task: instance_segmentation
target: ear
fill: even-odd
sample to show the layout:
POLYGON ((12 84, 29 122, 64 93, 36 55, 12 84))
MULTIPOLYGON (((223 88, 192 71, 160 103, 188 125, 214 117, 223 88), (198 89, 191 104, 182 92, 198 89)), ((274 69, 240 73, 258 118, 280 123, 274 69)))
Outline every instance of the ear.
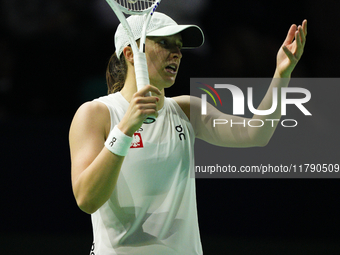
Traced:
POLYGON ((126 61, 132 64, 134 63, 133 56, 133 52, 131 46, 126 46, 125 48, 124 46, 123 53, 126 59, 126 61))

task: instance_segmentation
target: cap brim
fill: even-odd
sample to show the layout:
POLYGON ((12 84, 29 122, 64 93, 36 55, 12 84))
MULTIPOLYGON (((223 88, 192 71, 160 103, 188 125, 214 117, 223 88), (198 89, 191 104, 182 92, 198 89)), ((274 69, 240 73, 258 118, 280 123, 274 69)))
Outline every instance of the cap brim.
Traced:
POLYGON ((170 36, 176 34, 181 33, 182 38, 183 42, 183 49, 188 49, 200 47, 204 42, 204 35, 202 31, 198 26, 194 25, 174 25, 172 26, 167 26, 147 33, 147 36, 170 36))

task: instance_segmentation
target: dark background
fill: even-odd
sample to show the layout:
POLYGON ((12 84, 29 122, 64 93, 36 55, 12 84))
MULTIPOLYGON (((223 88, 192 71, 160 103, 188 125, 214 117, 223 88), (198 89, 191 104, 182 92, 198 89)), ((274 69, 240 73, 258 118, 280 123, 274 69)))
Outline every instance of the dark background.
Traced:
MULTIPOLYGON (((104 0, 56 0, 46 1, 0 0, 0 155, 1 183, 0 249, 5 254, 88 254, 91 246, 92 236, 90 217, 78 209, 72 194, 70 175, 70 160, 68 144, 68 130, 74 113, 81 104, 106 93, 105 74, 106 64, 113 51, 113 35, 118 21, 104 0)), ((339 63, 339 1, 332 0, 318 1, 279 1, 251 0, 235 2, 227 1, 168 1, 161 2, 159 10, 172 16, 180 23, 192 23, 200 25, 206 35, 206 44, 196 51, 184 51, 180 72, 175 85, 167 91, 167 96, 189 94, 190 77, 271 77, 275 69, 275 57, 292 23, 300 24, 304 18, 308 19, 308 38, 304 54, 292 77, 338 77, 339 63)), ((203 247, 206 254, 340 254, 338 197, 339 179, 197 179, 197 200, 203 247)), ((334 141, 327 139, 320 143, 319 156, 334 153, 334 141)), ((277 132, 273 144, 280 146, 280 136, 277 132)), ((238 151, 240 157, 246 157, 249 150, 238 151)), ((321 136, 325 130, 321 129, 318 133, 304 135, 321 136)), ((333 119, 337 118, 337 109, 332 109, 333 119)), ((291 144, 299 143, 299 138, 293 138, 291 144)), ((333 103, 325 99, 331 108, 333 103)), ((305 153, 310 153, 306 145, 305 153)), ((325 91, 320 86, 320 93, 325 91)), ((333 135, 338 139, 338 132, 333 135)))

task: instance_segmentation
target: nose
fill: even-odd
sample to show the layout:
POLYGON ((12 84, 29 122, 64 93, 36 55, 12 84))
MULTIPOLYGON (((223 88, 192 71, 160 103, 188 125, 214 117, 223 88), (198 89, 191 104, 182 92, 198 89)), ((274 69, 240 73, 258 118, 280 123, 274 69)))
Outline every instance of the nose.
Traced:
POLYGON ((178 58, 181 59, 182 57, 182 55, 181 48, 177 46, 176 46, 172 48, 171 54, 172 54, 174 58, 178 58))

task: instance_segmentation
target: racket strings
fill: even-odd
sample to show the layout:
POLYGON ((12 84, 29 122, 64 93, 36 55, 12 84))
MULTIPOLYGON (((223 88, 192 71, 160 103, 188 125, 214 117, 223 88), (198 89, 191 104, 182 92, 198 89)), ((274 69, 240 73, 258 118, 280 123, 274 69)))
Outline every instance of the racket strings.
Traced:
POLYGON ((157 0, 116 0, 114 1, 123 7, 129 10, 136 11, 143 11, 150 8, 154 3, 157 0))

